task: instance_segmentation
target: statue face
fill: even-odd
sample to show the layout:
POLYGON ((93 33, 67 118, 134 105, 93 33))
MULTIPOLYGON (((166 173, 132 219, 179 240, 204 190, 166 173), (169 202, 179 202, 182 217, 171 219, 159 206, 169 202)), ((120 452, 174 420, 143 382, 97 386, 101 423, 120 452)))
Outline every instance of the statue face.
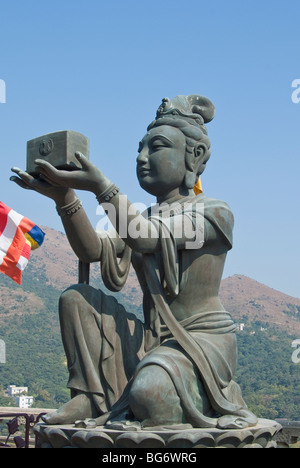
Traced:
POLYGON ((186 170, 185 163, 186 140, 184 134, 177 128, 166 125, 162 125, 151 129, 144 137, 140 143, 139 148, 139 154, 137 158, 137 176, 141 187, 151 194, 157 196, 162 196, 181 186, 183 182, 186 170))

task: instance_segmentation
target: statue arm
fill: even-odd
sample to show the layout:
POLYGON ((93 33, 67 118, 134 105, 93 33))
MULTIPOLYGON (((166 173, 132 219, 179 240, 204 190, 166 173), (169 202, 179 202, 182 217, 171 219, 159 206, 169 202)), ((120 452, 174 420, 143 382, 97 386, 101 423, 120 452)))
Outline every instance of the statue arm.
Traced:
MULTIPOLYGON (((63 214, 65 203, 66 202, 61 200, 57 202, 57 211, 62 214, 61 219, 69 242, 74 252, 80 260, 86 263, 91 263, 100 261, 102 250, 102 241, 103 233, 95 231, 85 211, 82 207, 72 214, 67 216, 63 214)), ((124 251, 124 243, 116 232, 108 232, 115 246, 116 251, 118 256, 124 251)), ((69 204, 77 198, 75 192, 71 191, 68 198, 70 200, 69 204)))
POLYGON ((159 216, 154 216, 146 217, 138 211, 125 195, 118 193, 111 199, 111 203, 114 207, 115 214, 110 218, 116 230, 127 245, 137 252, 144 254, 158 252, 161 248, 161 236, 168 236, 173 238, 176 244, 177 249, 181 250, 187 248, 201 248, 204 242, 208 240, 212 241, 212 232, 206 233, 207 226, 210 229, 205 220, 202 213, 194 213, 191 215, 188 213, 183 213, 170 217, 166 217, 163 222, 159 216))
MULTIPOLYGON (((77 211, 71 215, 63 214, 64 206, 68 206, 65 202, 61 203, 56 203, 58 212, 61 213, 61 218, 67 238, 74 252, 78 258, 86 263, 90 263, 99 260, 101 255, 101 241, 99 237, 96 233, 91 224, 84 209, 82 207, 77 211)), ((77 195, 72 191, 73 193, 71 199, 75 200, 77 195)))
MULTIPOLYGON (((36 192, 53 200, 56 204, 57 210, 61 217, 67 237, 72 248, 78 258, 87 263, 95 262, 100 260, 102 249, 102 244, 101 237, 93 228, 83 208, 79 209, 75 202, 77 198, 72 186, 67 183, 61 184, 49 179, 46 172, 43 176, 41 173, 39 178, 34 177, 28 173, 14 166, 11 171, 18 175, 11 176, 10 180, 14 182, 23 189, 36 191, 36 192), (74 207, 74 213, 67 215, 68 207, 74 207)), ((112 236, 116 251, 120 255, 124 249, 124 242, 116 235, 112 236)), ((68 178, 71 174, 66 171, 56 171, 49 163, 45 165, 58 173, 67 173, 66 182, 68 182, 68 178)), ((84 189, 83 184, 79 185, 78 189, 84 189)), ((107 183, 105 176, 103 182, 107 183)))
MULTIPOLYGON (((109 209, 107 212, 114 229, 108 232, 96 232, 92 226, 83 208, 80 209, 70 216, 62 216, 62 220, 67 237, 72 248, 76 255, 84 262, 89 263, 99 261, 102 253, 102 237, 108 234, 114 243, 117 255, 121 255, 126 244, 135 251, 143 254, 158 252, 161 248, 161 229, 158 222, 150 218, 149 219, 139 212, 126 196, 119 192, 110 200, 111 206, 115 209, 109 209)), ((203 216, 200 214, 192 218, 184 215, 180 215, 165 219, 165 224, 173 237, 179 250, 186 248, 201 248, 204 240, 203 234, 204 230, 203 221, 203 216)))
MULTIPOLYGON (((160 228, 156 223, 144 217, 126 197, 117 190, 115 185, 93 164, 80 153, 75 153, 82 166, 82 170, 72 171, 58 170, 46 161, 36 159, 37 168, 43 180, 47 185, 47 190, 52 191, 47 195, 55 200, 59 208, 74 201, 75 195, 72 189, 86 190, 95 194, 100 204, 106 202, 108 197, 109 205, 114 209, 108 210, 109 219, 120 237, 131 249, 141 253, 153 253, 161 250, 160 228), (62 200, 57 201, 57 193, 63 193, 62 200)), ((101 254, 101 243, 82 208, 70 216, 62 216, 65 230, 70 243, 77 256, 85 262, 99 261, 101 254)), ((186 241, 192 242, 196 239, 185 236, 186 232, 184 228, 178 236, 176 226, 181 226, 185 217, 181 215, 174 217, 170 231, 176 233, 172 235, 176 242, 177 248, 185 248, 186 241)), ((37 181, 31 178, 28 182, 34 189, 46 195, 45 188, 37 187, 37 181)), ((24 172, 17 174, 24 180, 24 172)), ((120 250, 121 242, 119 238, 117 243, 120 250)))
MULTIPOLYGON (((18 168, 13 168, 20 178, 13 177, 14 181, 24 188, 32 189, 54 200, 57 206, 61 210, 74 202, 76 195, 74 189, 90 191, 98 197, 114 185, 100 170, 80 153, 75 153, 82 166, 82 170, 72 171, 58 170, 47 161, 39 160, 35 161, 40 176, 39 181, 18 168)), ((159 250, 159 237, 153 234, 153 225, 140 214, 124 195, 119 193, 109 201, 114 210, 108 210, 108 217, 118 234, 114 241, 118 255, 124 250, 124 242, 134 250, 141 252, 151 252, 159 250), (140 225, 142 236, 136 236, 137 225, 140 225)), ((102 247, 101 236, 99 237, 92 227, 83 208, 82 208, 70 216, 62 216, 62 221, 70 244, 75 253, 82 261, 89 263, 100 259, 102 247)))

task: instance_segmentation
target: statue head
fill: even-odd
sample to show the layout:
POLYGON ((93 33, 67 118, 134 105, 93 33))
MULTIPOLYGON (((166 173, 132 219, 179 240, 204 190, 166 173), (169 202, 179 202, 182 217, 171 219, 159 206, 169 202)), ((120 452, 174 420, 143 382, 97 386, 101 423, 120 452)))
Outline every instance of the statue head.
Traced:
MULTIPOLYGON (((171 100, 168 97, 163 99, 161 104, 157 111, 156 118, 147 128, 148 132, 140 144, 140 155, 138 158, 138 176, 141 186, 151 193, 150 180, 147 181, 147 166, 144 165, 145 171, 139 173, 139 168, 143 167, 142 162, 142 156, 143 144, 148 142, 151 138, 161 134, 172 133, 173 141, 171 137, 170 139, 173 143, 172 147, 173 155, 173 165, 171 155, 169 156, 170 160, 165 167, 165 172, 166 182, 172 178, 174 168, 177 164, 177 174, 174 178, 173 184, 180 183, 188 190, 193 188, 200 175, 204 170, 211 153, 210 146, 210 141, 207 135, 207 130, 205 124, 209 122, 214 118, 215 110, 213 103, 204 96, 196 95, 184 96, 180 95, 171 100), (181 165, 179 154, 181 151, 181 165)), ((159 181, 163 185, 162 176, 159 181)), ((160 145, 156 143, 156 149, 160 145)))

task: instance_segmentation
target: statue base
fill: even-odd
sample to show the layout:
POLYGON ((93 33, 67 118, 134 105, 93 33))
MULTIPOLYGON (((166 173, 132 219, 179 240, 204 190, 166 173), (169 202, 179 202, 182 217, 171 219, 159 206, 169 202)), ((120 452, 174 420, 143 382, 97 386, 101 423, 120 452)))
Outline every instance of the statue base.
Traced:
POLYGON ((259 419, 256 426, 243 429, 195 429, 195 428, 180 430, 181 429, 151 430, 137 430, 129 431, 109 429, 99 426, 92 428, 79 428, 72 425, 62 425, 58 426, 41 423, 35 424, 34 431, 38 438, 38 446, 41 448, 88 448, 111 449, 134 449, 139 448, 146 449, 187 449, 210 448, 277 448, 276 438, 282 427, 275 421, 263 419, 259 419))

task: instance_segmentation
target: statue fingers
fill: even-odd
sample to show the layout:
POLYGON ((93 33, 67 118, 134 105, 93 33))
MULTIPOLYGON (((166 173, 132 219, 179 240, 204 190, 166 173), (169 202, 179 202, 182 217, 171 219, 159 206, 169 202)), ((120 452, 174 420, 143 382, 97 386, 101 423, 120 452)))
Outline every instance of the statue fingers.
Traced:
POLYGON ((86 172, 90 172, 92 171, 99 170, 97 166, 90 161, 85 155, 80 152, 76 152, 75 155, 76 158, 81 165, 82 166, 82 170, 86 172))
POLYGON ((52 185, 60 186, 67 185, 67 181, 68 181, 70 177, 70 173, 69 171, 61 170, 58 169, 48 162, 43 160, 37 159, 36 161, 35 159, 36 169, 37 171, 43 178, 45 180, 52 185))
POLYGON ((10 180, 14 182, 19 186, 24 189, 31 190, 33 189, 27 185, 24 181, 16 176, 12 176, 11 175, 10 180))
POLYGON ((42 193, 46 190, 53 185, 53 184, 45 180, 40 179, 42 178, 37 178, 18 168, 15 167, 11 170, 16 173, 19 177, 13 176, 10 177, 10 180, 14 182, 22 188, 36 191, 42 193))
POLYGON ((90 167, 91 165, 90 161, 89 160, 85 155, 80 152, 75 152, 75 156, 77 160, 81 163, 83 169, 86 169, 90 167))
POLYGON ((45 175, 44 174, 40 174, 39 177, 42 181, 46 182, 49 186, 54 187, 61 187, 62 185, 50 179, 45 175))
POLYGON ((19 177, 13 176, 9 179, 15 182, 20 186, 23 188, 32 189, 33 189, 32 185, 34 182, 35 178, 26 172, 16 167, 13 167, 11 170, 16 173, 19 177))

